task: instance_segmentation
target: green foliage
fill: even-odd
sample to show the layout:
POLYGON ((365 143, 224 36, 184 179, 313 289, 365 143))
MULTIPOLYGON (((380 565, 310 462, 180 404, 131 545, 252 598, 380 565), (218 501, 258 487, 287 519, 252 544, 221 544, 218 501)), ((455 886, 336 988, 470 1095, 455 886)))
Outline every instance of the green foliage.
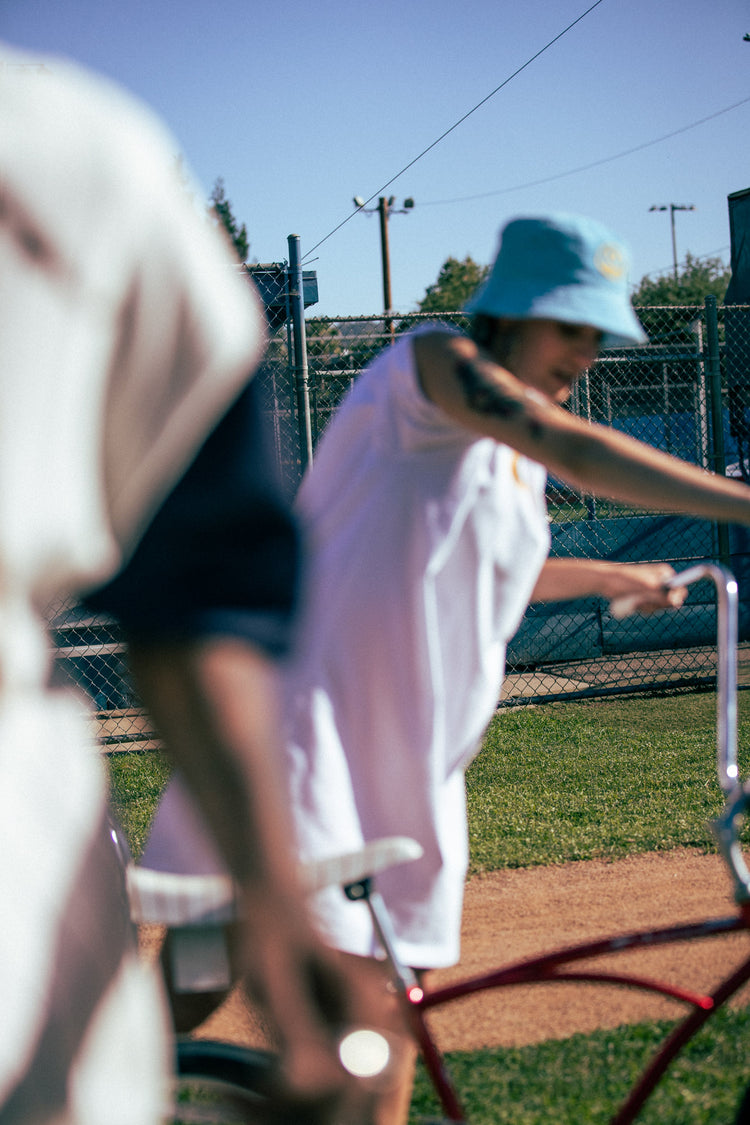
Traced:
POLYGON ((334 322, 314 319, 306 320, 306 351, 309 359, 322 358, 328 366, 336 366, 344 351, 344 347, 339 326, 334 322))
POLYGON ((721 304, 731 276, 731 270, 725 266, 720 258, 694 258, 688 251, 683 268, 679 271, 676 278, 671 272, 658 278, 644 277, 632 295, 632 303, 637 306, 652 305, 656 306, 673 305, 703 305, 706 295, 714 295, 721 304))
POLYGON ((489 267, 479 265, 468 255, 462 262, 450 256, 442 266, 436 282, 427 288, 425 296, 419 304, 419 311, 431 313, 438 312, 452 312, 461 310, 471 296, 488 274, 489 267))
POLYGON ((217 226, 224 229, 241 263, 246 261, 249 250, 249 243, 245 223, 239 226, 233 213, 230 201, 226 198, 223 178, 217 177, 210 198, 209 214, 217 226))
POLYGON ((695 338, 692 331, 692 324, 696 317, 696 307, 703 307, 707 296, 716 296, 718 304, 722 304, 731 276, 731 270, 724 265, 720 258, 695 259, 688 253, 683 267, 675 278, 671 273, 658 278, 644 277, 632 296, 632 302, 636 308, 640 319, 652 343, 695 344, 695 338), (659 306, 674 306, 674 311, 669 319, 669 330, 665 331, 663 313, 659 311, 659 306))

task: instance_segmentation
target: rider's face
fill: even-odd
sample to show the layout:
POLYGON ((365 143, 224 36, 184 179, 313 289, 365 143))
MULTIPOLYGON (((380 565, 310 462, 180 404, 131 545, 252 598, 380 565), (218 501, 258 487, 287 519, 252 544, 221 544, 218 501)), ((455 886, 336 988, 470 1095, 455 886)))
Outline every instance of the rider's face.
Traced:
POLYGON ((591 326, 565 323, 549 319, 511 321, 500 321, 498 327, 497 359, 521 381, 559 403, 567 401, 576 380, 596 359, 602 343, 603 333, 591 326))

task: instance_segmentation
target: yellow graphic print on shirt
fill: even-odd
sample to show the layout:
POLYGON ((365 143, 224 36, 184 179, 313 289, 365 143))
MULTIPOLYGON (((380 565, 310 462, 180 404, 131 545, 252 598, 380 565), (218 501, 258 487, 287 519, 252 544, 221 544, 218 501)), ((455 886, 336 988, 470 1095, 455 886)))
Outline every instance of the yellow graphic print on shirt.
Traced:
POLYGON ((521 478, 519 471, 519 463, 521 459, 521 454, 516 451, 514 451, 512 456, 511 467, 512 476, 518 485, 523 488, 528 489, 528 484, 521 478))

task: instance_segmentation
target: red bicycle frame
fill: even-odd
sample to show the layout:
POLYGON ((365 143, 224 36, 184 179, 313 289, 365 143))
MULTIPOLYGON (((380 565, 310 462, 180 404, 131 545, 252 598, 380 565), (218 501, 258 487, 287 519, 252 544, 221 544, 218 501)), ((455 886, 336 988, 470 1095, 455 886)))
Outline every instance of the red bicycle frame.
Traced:
POLYGON ((465 1118, 458 1098, 440 1053, 426 1024, 425 1016, 432 1009, 469 995, 517 985, 556 982, 594 983, 632 987, 685 1003, 692 1009, 677 1025, 661 1046, 612 1120, 612 1125, 630 1125, 674 1058, 710 1017, 750 979, 750 956, 710 994, 700 993, 665 982, 631 973, 593 969, 572 970, 568 967, 577 962, 640 948, 651 948, 750 930, 750 908, 746 904, 737 916, 610 937, 545 954, 427 992, 415 986, 405 993, 412 1030, 419 1044, 424 1063, 448 1121, 463 1122, 465 1118))

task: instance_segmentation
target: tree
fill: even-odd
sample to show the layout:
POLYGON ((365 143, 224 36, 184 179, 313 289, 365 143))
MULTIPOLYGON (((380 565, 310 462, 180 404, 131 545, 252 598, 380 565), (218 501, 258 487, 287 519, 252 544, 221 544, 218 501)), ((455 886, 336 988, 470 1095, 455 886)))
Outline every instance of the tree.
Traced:
POLYGON ((241 264, 246 261, 249 249, 249 243, 245 223, 239 226, 233 213, 230 201, 226 198, 223 178, 217 177, 210 198, 209 214, 217 225, 225 230, 241 264))
POLYGON ((671 273, 658 278, 644 277, 632 295, 632 302, 647 333, 653 342, 689 342, 694 339, 691 332, 691 326, 696 316, 695 307, 704 305, 706 296, 713 295, 722 303, 732 272, 719 258, 696 259, 688 252, 684 265, 676 277, 671 273), (656 310, 653 306, 678 306, 666 322, 664 313, 656 310))
POLYGON ((731 270, 725 266, 720 258, 695 258, 688 252, 683 266, 676 278, 671 273, 655 279, 648 276, 644 276, 632 296, 633 305, 703 305, 706 295, 714 295, 721 304, 731 276, 731 270))
POLYGON ((339 327, 336 323, 330 321, 317 319, 308 319, 306 323, 306 350, 309 358, 322 358, 326 366, 336 366, 343 352, 345 351, 339 327))
POLYGON ((462 310, 468 300, 489 272, 489 267, 479 265, 468 255, 462 262, 450 256, 442 266, 436 282, 427 288, 425 295, 418 307, 420 312, 453 312, 462 310))

